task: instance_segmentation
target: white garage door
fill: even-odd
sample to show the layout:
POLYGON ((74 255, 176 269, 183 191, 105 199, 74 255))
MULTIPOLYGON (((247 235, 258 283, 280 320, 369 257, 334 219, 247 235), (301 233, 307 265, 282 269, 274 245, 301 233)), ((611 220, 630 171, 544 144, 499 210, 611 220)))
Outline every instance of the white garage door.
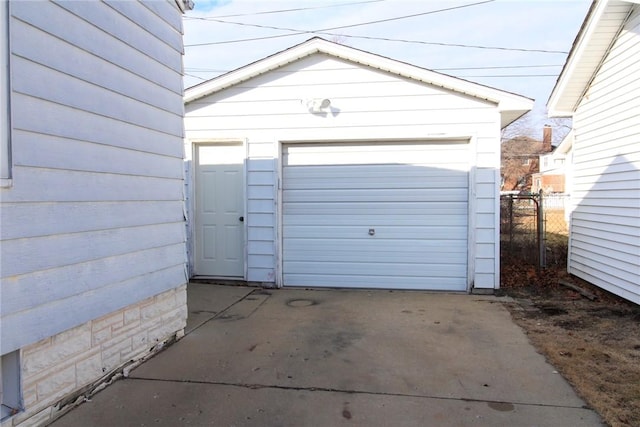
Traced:
POLYGON ((463 291, 467 289, 467 252, 469 159, 468 142, 420 143, 379 143, 319 144, 291 144, 283 148, 283 286, 449 290, 463 291))

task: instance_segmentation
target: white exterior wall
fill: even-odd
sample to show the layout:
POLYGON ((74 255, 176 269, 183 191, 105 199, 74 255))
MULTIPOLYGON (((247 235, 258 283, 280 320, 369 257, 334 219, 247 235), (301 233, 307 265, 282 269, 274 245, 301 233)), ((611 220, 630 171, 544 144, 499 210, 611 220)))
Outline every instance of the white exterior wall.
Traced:
POLYGON ((187 104, 185 121, 188 162, 193 152, 192 141, 241 140, 248 144, 247 175, 247 281, 274 283, 278 276, 279 252, 278 182, 281 164, 281 143, 300 141, 364 141, 414 139, 435 141, 453 137, 470 139, 472 158, 470 187, 472 212, 469 219, 473 237, 469 249, 475 253, 472 280, 478 288, 498 288, 499 158, 500 114, 494 104, 444 90, 321 54, 316 54, 187 104), (325 115, 309 113, 305 102, 312 98, 326 98, 331 100, 331 112, 325 115))
MULTIPOLYGON (((181 288, 187 282, 183 204, 183 163, 182 40, 181 12, 173 0, 161 2, 14 2, 10 3, 11 121, 12 185, 1 188, 1 355, 19 349, 24 357, 28 347, 150 298, 181 288)), ((105 361, 98 372, 79 372, 85 385, 115 367, 105 361)), ((165 339, 184 328, 185 314, 155 341, 165 339)), ((147 353, 154 344, 144 343, 147 353)), ((114 335, 114 342, 127 337, 114 335)), ((161 317, 152 320, 161 325, 161 317)), ((22 371, 23 381, 29 372, 22 371)))
POLYGON ((569 272, 609 291, 640 304, 640 79, 640 8, 635 6, 635 11, 617 40, 576 111, 574 118, 575 141, 573 148, 573 172, 571 193, 574 210, 572 214, 569 255, 569 272))

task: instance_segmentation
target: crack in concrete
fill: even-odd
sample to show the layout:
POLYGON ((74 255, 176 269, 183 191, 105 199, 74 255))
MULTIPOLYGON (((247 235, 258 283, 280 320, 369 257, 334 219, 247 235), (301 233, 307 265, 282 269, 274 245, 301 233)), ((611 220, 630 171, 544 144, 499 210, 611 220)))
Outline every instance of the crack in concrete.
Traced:
MULTIPOLYGON (((186 336, 192 333, 196 330, 200 328, 207 323, 219 318, 236 305, 243 301, 259 289, 253 289, 241 298, 232 303, 207 320, 196 326, 184 335, 186 336)), ((254 310, 251 314, 253 314, 254 310)))
POLYGON ((538 403, 516 402, 467 398, 459 397, 460 398, 443 396, 401 393, 379 392, 360 390, 349 390, 321 387, 311 387, 258 384, 252 384, 198 380, 179 380, 152 378, 130 377, 125 380, 136 380, 191 384, 222 386, 236 387, 254 390, 267 389, 272 389, 290 391, 326 392, 331 393, 358 394, 376 396, 394 397, 428 399, 477 403, 498 404, 511 404, 515 406, 543 407, 550 408, 594 410, 586 405, 580 406, 574 406, 538 403))

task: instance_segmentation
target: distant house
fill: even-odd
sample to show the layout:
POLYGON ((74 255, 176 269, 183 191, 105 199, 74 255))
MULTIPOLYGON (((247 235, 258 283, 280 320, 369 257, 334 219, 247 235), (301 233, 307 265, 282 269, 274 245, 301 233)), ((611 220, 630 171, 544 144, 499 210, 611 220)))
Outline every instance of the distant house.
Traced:
POLYGON ((183 204, 182 14, 185 4, 181 0, 94 2, 0 1, 0 120, 1 204, 0 386, 2 426, 41 425, 51 422, 65 405, 98 384, 107 381, 132 362, 145 357, 182 333, 186 317, 186 263, 183 204))
POLYGON ((570 273, 640 305, 640 60, 640 4, 636 1, 604 0, 593 2, 550 97, 548 105, 550 117, 573 117, 572 178, 566 189, 570 194, 573 212, 571 217, 568 268, 570 273))
POLYGON ((499 168, 500 130, 532 108, 530 99, 320 39, 316 38, 186 90, 185 97, 186 156, 191 165, 187 193, 189 198, 191 274, 209 276, 281 286, 320 286, 353 288, 433 289, 462 291, 493 290, 499 286, 499 168))
POLYGON ((532 175, 532 192, 536 193, 542 190, 545 194, 558 193, 564 193, 571 185, 572 148, 573 144, 573 132, 570 132, 552 152, 539 155, 539 172, 532 175))
POLYGON ((550 127, 545 126, 543 129, 543 137, 541 141, 528 136, 520 136, 512 138, 502 142, 501 147, 501 191, 532 191, 535 187, 534 182, 532 178, 540 171, 540 158, 542 153, 546 154, 553 150, 551 143, 552 135, 550 127))

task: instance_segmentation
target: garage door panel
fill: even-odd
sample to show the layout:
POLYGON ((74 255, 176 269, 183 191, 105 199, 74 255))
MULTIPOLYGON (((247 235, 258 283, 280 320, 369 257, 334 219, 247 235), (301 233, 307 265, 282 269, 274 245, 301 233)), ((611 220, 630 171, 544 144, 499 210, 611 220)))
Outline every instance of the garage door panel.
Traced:
MULTIPOLYGON (((404 164, 357 165, 338 165, 288 166, 283 175, 283 178, 288 181, 293 180, 309 180, 329 178, 336 178, 336 180, 367 179, 371 179, 373 174, 377 177, 381 177, 387 179, 401 179, 428 180, 441 177, 456 177, 464 174, 467 169, 466 163, 464 167, 453 168, 448 164, 436 161, 432 166, 420 164, 408 166, 404 164)), ((288 182, 289 185, 295 185, 295 182, 288 182)))
POLYGON ((387 215, 409 215, 466 215, 468 210, 467 201, 461 202, 409 202, 405 203, 399 202, 344 202, 336 203, 324 202, 288 203, 283 206, 283 215, 333 215, 348 214, 355 215, 364 214, 387 215))
POLYGON ((327 144, 291 145, 283 149, 283 229, 283 278, 285 286, 378 287, 383 288, 465 290, 467 286, 468 172, 468 144, 429 144, 407 143, 359 144, 327 144))
POLYGON ((459 291, 461 287, 466 287, 465 278, 435 277, 404 277, 400 280, 395 276, 360 276, 356 275, 346 276, 342 275, 320 274, 309 277, 308 275, 288 274, 284 274, 284 282, 292 286, 331 287, 341 288, 382 289, 392 289, 423 290, 425 289, 443 291, 459 291))
POLYGON ((381 177, 356 179, 345 182, 335 182, 331 178, 310 180, 306 180, 294 183, 288 183, 285 190, 316 190, 339 189, 354 189, 361 190, 372 189, 376 190, 383 189, 443 189, 448 190, 453 189, 457 189, 466 185, 468 177, 465 175, 458 177, 435 177, 430 179, 400 180, 385 179, 381 177))
POLYGON ((298 144, 287 147, 283 154, 283 159, 288 166, 309 165, 348 165, 352 164, 369 165, 412 164, 437 166, 441 164, 458 165, 465 168, 468 164, 468 144, 461 142, 456 143, 451 141, 446 143, 434 144, 409 143, 405 142, 398 143, 352 144, 298 144))
POLYGON ((384 167, 348 166, 342 166, 347 170, 337 174, 332 171, 316 171, 317 166, 309 167, 309 173, 305 173, 305 168, 298 168, 296 173, 287 172, 284 177, 286 184, 285 189, 308 189, 345 188, 368 189, 391 188, 448 188, 465 187, 468 179, 466 170, 453 170, 445 169, 442 165, 437 168, 409 167, 404 165, 393 167, 391 171, 384 167))
POLYGON ((289 250, 283 254, 291 262, 329 262, 333 261, 338 257, 346 262, 361 263, 407 263, 414 264, 418 263, 425 264, 451 264, 464 265, 466 262, 466 257, 459 253, 433 251, 429 252, 407 251, 384 252, 378 251, 364 251, 352 252, 340 250, 331 252, 323 251, 308 251, 303 255, 297 254, 294 250, 289 250))
MULTIPOLYGON (((410 241, 394 240, 381 240, 371 241, 353 240, 349 241, 331 240, 314 241, 311 246, 306 239, 293 239, 282 254, 290 262, 301 262, 330 263, 339 259, 341 263, 351 262, 356 263, 395 263, 400 264, 407 263, 436 264, 466 264, 466 241, 461 240, 452 242, 445 240, 414 240, 410 241)), ((330 264, 324 264, 326 268, 330 264)))
MULTIPOLYGON (((424 157, 407 156, 408 152, 395 152, 391 151, 385 152, 361 152, 357 159, 352 156, 342 156, 336 153, 306 153, 293 156, 289 155, 285 155, 283 159, 291 166, 308 165, 350 165, 354 164, 383 165, 400 164, 433 167, 438 167, 444 163, 439 160, 446 160, 446 164, 453 169, 462 169, 468 166, 467 157, 457 158, 452 156, 453 151, 443 152, 441 157, 437 157, 435 152, 432 157, 422 156, 424 157)), ((467 152, 459 152, 463 155, 467 152)), ((409 153, 416 153, 413 150, 409 153)))
POLYGON ((283 202, 351 202, 355 201, 362 202, 418 202, 427 200, 437 202, 458 202, 467 198, 468 189, 408 189, 404 188, 388 189, 386 188, 373 191, 365 191, 354 189, 296 190, 287 190, 283 195, 283 202))
MULTIPOLYGON (((287 226, 283 231, 283 239, 307 239, 310 246, 313 245, 313 239, 320 239, 324 238, 335 239, 347 239, 351 240, 358 239, 365 241, 369 240, 368 230, 351 226, 317 226, 313 227, 305 226, 287 226)), ((462 236, 464 231, 466 234, 466 227, 441 226, 399 227, 383 227, 375 227, 375 234, 377 239, 382 239, 386 238, 393 239, 449 239, 464 238, 466 242, 466 236, 462 236)))
POLYGON ((428 253, 432 251, 436 251, 447 254, 458 253, 466 251, 467 247, 465 239, 456 240, 444 239, 415 239, 411 240, 405 239, 357 239, 339 240, 326 238, 324 239, 316 239, 311 242, 307 239, 288 239, 287 249, 291 258, 299 260, 301 256, 315 256, 320 252, 352 253, 350 254, 379 252, 381 253, 404 252, 416 251, 414 252, 428 253))
POLYGON ((289 226, 321 226, 325 225, 344 226, 359 226, 362 232, 367 233, 369 228, 376 228, 382 226, 401 226, 405 227, 410 226, 466 226, 466 222, 465 217, 453 215, 428 215, 423 217, 418 215, 403 214, 393 215, 362 215, 364 214, 352 215, 343 214, 341 215, 324 215, 319 217, 316 215, 287 215, 283 218, 289 226))
POLYGON ((436 263, 432 264, 424 263, 378 263, 356 262, 326 262, 322 263, 298 261, 291 261, 286 274, 324 274, 331 273, 339 275, 360 275, 364 272, 372 276, 377 276, 384 275, 394 277, 402 277, 406 276, 419 277, 458 277, 457 273, 460 269, 460 264, 448 264, 436 263))

